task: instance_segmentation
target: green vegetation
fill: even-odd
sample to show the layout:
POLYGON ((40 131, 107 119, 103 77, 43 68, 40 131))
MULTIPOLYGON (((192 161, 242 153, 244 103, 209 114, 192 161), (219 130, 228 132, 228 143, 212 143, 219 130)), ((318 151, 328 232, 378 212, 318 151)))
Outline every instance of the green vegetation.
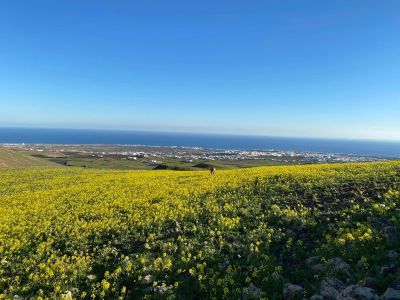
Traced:
POLYGON ((283 165, 283 162, 277 162, 266 159, 254 160, 217 160, 210 162, 197 161, 191 162, 187 162, 176 159, 163 159, 163 163, 151 163, 151 160, 147 158, 135 160, 129 160, 125 158, 108 156, 106 157, 93 157, 74 154, 65 157, 49 158, 45 158, 51 161, 66 166, 74 167, 93 168, 107 169, 126 170, 149 170, 153 169, 158 170, 201 170, 207 168, 207 166, 214 166, 219 169, 229 169, 279 165, 283 165))
POLYGON ((79 299, 260 299, 282 299, 282 288, 287 283, 297 284, 304 288, 300 293, 286 298, 309 297, 320 290, 321 281, 328 275, 347 285, 364 282, 367 277, 374 281, 376 291, 381 295, 396 278, 399 262, 400 238, 400 162, 269 167, 222 171, 211 177, 207 171, 124 171, 75 168, 37 168, 15 169, 5 168, 0 171, 0 289, 2 298, 21 297, 79 299))

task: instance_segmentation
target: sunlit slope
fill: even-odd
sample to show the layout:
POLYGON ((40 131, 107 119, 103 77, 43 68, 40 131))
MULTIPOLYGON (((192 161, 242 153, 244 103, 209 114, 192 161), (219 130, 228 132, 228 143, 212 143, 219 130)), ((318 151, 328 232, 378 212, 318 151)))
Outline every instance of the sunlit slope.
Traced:
POLYGON ((364 278, 366 273, 358 268, 357 261, 362 260, 368 264, 368 275, 379 279, 379 292, 387 288, 392 278, 379 278, 380 267, 387 263, 386 252, 399 246, 398 240, 389 240, 385 231, 390 225, 396 232, 400 223, 399 162, 384 163, 274 167, 220 171, 210 177, 209 172, 141 171, 118 171, 65 168, 1 169, 0 175, 0 290, 7 299, 15 296, 66 297, 70 295, 78 299, 102 298, 115 299, 122 296, 128 299, 176 297, 180 299, 228 299, 255 298, 282 299, 282 286, 289 281, 303 286, 308 297, 319 290, 320 280, 326 276, 336 276, 345 282, 356 283, 364 278), (318 256, 314 263, 321 264, 338 256, 349 264, 351 272, 339 276, 328 267, 320 275, 305 261, 311 256, 318 256))
POLYGON ((0 146, 0 167, 25 167, 48 166, 52 166, 56 167, 58 165, 48 161, 44 159, 33 157, 21 151, 15 150, 11 150, 0 146))

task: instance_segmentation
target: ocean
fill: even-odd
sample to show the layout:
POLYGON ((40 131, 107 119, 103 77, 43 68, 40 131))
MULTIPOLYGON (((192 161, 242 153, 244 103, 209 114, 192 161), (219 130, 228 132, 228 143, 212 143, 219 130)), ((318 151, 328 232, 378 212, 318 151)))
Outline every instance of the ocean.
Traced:
POLYGON ((0 143, 64 144, 112 144, 162 146, 200 147, 214 149, 239 150, 271 150, 294 151, 301 151, 350 154, 356 155, 400 158, 400 142, 365 141, 355 140, 337 140, 331 139, 297 138, 254 136, 210 134, 149 132, 137 131, 97 130, 75 129, 50 129, 28 128, 0 128, 0 143))

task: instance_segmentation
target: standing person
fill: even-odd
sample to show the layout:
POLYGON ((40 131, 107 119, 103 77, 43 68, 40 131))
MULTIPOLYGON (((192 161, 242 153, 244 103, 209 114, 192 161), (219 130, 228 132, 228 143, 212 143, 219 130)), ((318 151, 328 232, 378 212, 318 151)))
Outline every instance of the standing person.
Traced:
POLYGON ((216 168, 215 167, 211 167, 210 170, 210 174, 213 175, 215 174, 216 170, 216 168))

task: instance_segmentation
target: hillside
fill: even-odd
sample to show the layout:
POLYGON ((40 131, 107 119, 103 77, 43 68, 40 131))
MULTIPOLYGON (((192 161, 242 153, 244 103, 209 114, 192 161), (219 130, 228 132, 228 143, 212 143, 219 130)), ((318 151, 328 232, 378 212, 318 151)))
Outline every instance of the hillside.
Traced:
POLYGON ((396 293, 400 288, 400 162, 269 167, 222 171, 211 177, 208 171, 125 171, 67 168, 2 169, 0 173, 0 289, 3 298, 24 297, 92 299, 241 299, 310 299, 358 299, 375 299, 385 293, 396 293))
POLYGON ((47 166, 51 166, 55 167, 58 165, 43 159, 31 156, 23 151, 7 149, 7 148, 0 146, 0 167, 28 167, 47 166))

